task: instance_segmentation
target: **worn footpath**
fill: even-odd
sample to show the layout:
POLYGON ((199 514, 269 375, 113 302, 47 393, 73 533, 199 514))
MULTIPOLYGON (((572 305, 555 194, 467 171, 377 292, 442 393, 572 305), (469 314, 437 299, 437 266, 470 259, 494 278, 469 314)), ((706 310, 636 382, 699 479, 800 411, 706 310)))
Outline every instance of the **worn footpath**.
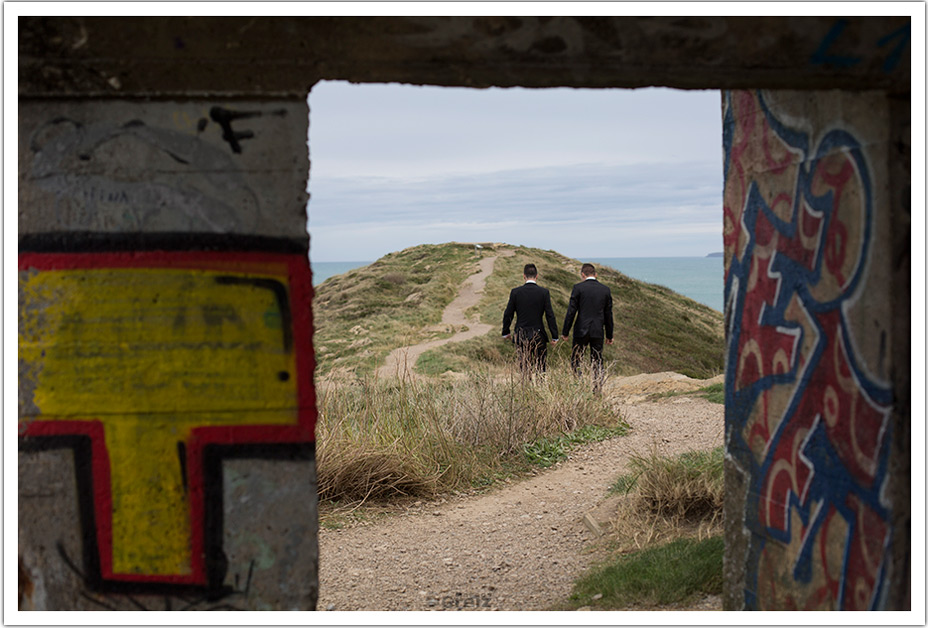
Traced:
MULTIPOLYGON (((526 479, 509 482, 484 494, 449 496, 434 502, 418 502, 397 513, 344 527, 320 530, 320 610, 546 610, 570 594, 573 581, 605 553, 600 540, 583 522, 584 515, 603 502, 608 488, 624 470, 631 454, 657 452, 671 455, 693 450, 707 450, 722 445, 723 406, 692 396, 673 396, 654 399, 653 393, 693 391, 715 380, 695 381, 673 372, 612 379, 606 390, 631 426, 630 434, 577 449, 566 461, 526 479)), ((718 600, 707 600, 697 606, 706 609, 718 608, 718 600)))

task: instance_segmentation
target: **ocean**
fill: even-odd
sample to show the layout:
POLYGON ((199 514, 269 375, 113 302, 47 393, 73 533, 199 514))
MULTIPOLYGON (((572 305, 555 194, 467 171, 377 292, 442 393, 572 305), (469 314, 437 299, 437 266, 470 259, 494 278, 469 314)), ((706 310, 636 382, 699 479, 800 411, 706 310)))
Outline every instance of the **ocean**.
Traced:
POLYGON ((721 312, 724 306, 724 259, 720 257, 660 257, 648 258, 592 258, 584 261, 597 265, 608 266, 632 278, 649 283, 661 285, 721 312))
MULTIPOLYGON (((721 312, 723 311, 723 257, 655 257, 653 258, 592 258, 585 260, 595 265, 608 266, 634 279, 665 286, 681 294, 721 312)), ((313 277, 313 284, 318 285, 328 278, 373 263, 369 261, 345 261, 343 262, 316 262, 312 263, 313 277)))
POLYGON ((327 279, 333 276, 346 273, 353 269, 362 267, 372 263, 374 261, 340 261, 338 262, 311 262, 312 276, 313 285, 315 286, 320 284, 327 279))

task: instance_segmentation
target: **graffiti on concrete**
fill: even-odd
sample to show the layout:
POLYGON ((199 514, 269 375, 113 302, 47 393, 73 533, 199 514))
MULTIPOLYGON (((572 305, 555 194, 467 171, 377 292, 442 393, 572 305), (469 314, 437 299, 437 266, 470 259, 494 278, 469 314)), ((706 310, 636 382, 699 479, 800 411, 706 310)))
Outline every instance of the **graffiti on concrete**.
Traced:
POLYGON ((877 43, 877 46, 881 48, 887 46, 887 55, 883 65, 883 70, 887 72, 893 72, 899 65, 903 54, 909 49, 911 36, 911 24, 908 24, 882 37, 877 43), (896 42, 894 47, 889 46, 892 42, 896 42))
POLYGON ((222 462, 227 457, 312 459, 314 420, 309 310, 311 283, 306 255, 252 252, 179 251, 123 251, 76 253, 19 252, 20 305, 19 359, 35 368, 20 371, 31 379, 20 406, 20 448, 25 450, 67 446, 75 450, 84 543, 83 578, 92 589, 155 592, 188 588, 211 591, 211 600, 224 592, 227 564, 223 551, 222 462))
MULTIPOLYGON (((239 598, 247 598, 250 592, 255 564, 252 559, 246 577, 242 580, 237 573, 231 585, 210 589, 203 593, 182 595, 176 589, 169 594, 160 595, 154 599, 159 603, 157 607, 146 597, 135 595, 129 590, 113 593, 99 590, 99 587, 89 587, 80 591, 79 595, 90 603, 94 609, 117 611, 122 610, 139 610, 146 611, 155 610, 178 611, 197 610, 248 610, 235 604, 239 598)), ((95 579, 83 570, 67 552, 62 543, 57 543, 56 549, 59 556, 68 569, 83 583, 92 583, 95 579)), ((134 587, 134 591, 141 591, 141 587, 134 587)), ((20 608, 24 608, 21 597, 20 608)), ((19 562, 22 575, 22 561, 19 562)))
POLYGON ((848 316, 862 288, 873 236, 873 189, 865 151, 850 130, 830 129, 815 140, 797 124, 785 124, 757 92, 732 92, 725 95, 724 145, 726 174, 724 215, 727 358, 726 391, 726 437, 730 460, 746 478, 744 525, 748 538, 745 608, 878 609, 885 590, 885 551, 891 541, 890 507, 884 496, 889 451, 891 390, 886 382, 887 338, 854 325, 848 316), (860 347, 877 343, 878 350, 864 352, 860 347))
MULTIPOLYGON (((254 134, 251 130, 237 131, 233 130, 232 123, 237 120, 260 117, 265 113, 261 111, 245 111, 243 112, 231 110, 218 106, 215 106, 210 109, 210 118, 220 126, 223 132, 222 136, 223 140, 227 142, 234 153, 241 153, 242 151, 240 140, 253 138, 254 134)), ((282 109, 270 112, 270 115, 282 116, 286 116, 286 110, 282 109)), ((205 123, 200 128, 205 130, 205 123)))
MULTIPOLYGON (((846 37, 845 32, 850 23, 847 19, 837 19, 822 40, 820 45, 812 55, 810 60, 813 65, 828 65, 833 67, 844 68, 856 66, 864 60, 860 56, 844 54, 835 51, 843 36, 852 41, 854 38, 846 37)), ((888 73, 898 68, 903 55, 909 48, 911 36, 911 24, 907 24, 882 37, 877 41, 873 43, 876 48, 885 49, 880 51, 881 55, 885 54, 882 69, 888 73)))
POLYGON ((149 231, 252 232, 261 218, 259 197, 243 180, 240 166, 221 148, 195 135, 149 125, 140 120, 117 124, 108 121, 86 124, 67 118, 56 118, 38 127, 29 139, 32 161, 30 175, 36 186, 55 194, 57 223, 76 230, 106 231, 116 226, 124 230, 149 231), (135 169, 143 164, 149 175, 142 177, 135 169))

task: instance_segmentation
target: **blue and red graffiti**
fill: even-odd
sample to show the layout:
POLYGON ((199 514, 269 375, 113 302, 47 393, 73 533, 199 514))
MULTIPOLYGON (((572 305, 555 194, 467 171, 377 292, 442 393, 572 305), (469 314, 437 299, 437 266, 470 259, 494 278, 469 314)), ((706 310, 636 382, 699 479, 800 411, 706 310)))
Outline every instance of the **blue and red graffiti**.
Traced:
POLYGON ((885 592, 886 548, 891 541, 890 507, 884 497, 890 441, 892 391, 883 374, 887 337, 863 338, 848 314, 864 286, 873 239, 873 185, 864 149, 851 132, 832 128, 813 141, 808 132, 783 124, 759 91, 726 93, 724 123, 727 371, 726 376, 726 439, 731 463, 744 475, 747 486, 743 521, 748 537, 744 608, 802 608, 879 609, 885 592), (877 362, 862 357, 858 348, 862 342, 879 343, 877 362))

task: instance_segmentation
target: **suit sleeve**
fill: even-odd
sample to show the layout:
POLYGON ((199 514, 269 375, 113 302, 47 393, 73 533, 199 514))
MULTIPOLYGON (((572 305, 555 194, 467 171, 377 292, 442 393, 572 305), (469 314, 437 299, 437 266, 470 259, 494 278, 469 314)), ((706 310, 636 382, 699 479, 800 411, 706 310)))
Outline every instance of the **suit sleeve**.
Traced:
POLYGON ((545 296, 545 315, 547 319, 549 330, 550 330, 552 339, 557 339, 558 335, 557 330, 557 324, 552 305, 549 291, 546 291, 545 296))
POLYGON ((562 336, 568 336, 578 310, 579 290, 577 286, 574 286, 569 301, 562 332, 562 336))
POLYGON ((510 328, 515 312, 515 290, 511 291, 508 303, 504 313, 503 320, 502 335, 505 336, 510 334, 510 328))
POLYGON ((613 313, 613 301, 611 291, 608 290, 604 307, 604 318, 605 334, 607 339, 613 339, 614 326, 613 313))

